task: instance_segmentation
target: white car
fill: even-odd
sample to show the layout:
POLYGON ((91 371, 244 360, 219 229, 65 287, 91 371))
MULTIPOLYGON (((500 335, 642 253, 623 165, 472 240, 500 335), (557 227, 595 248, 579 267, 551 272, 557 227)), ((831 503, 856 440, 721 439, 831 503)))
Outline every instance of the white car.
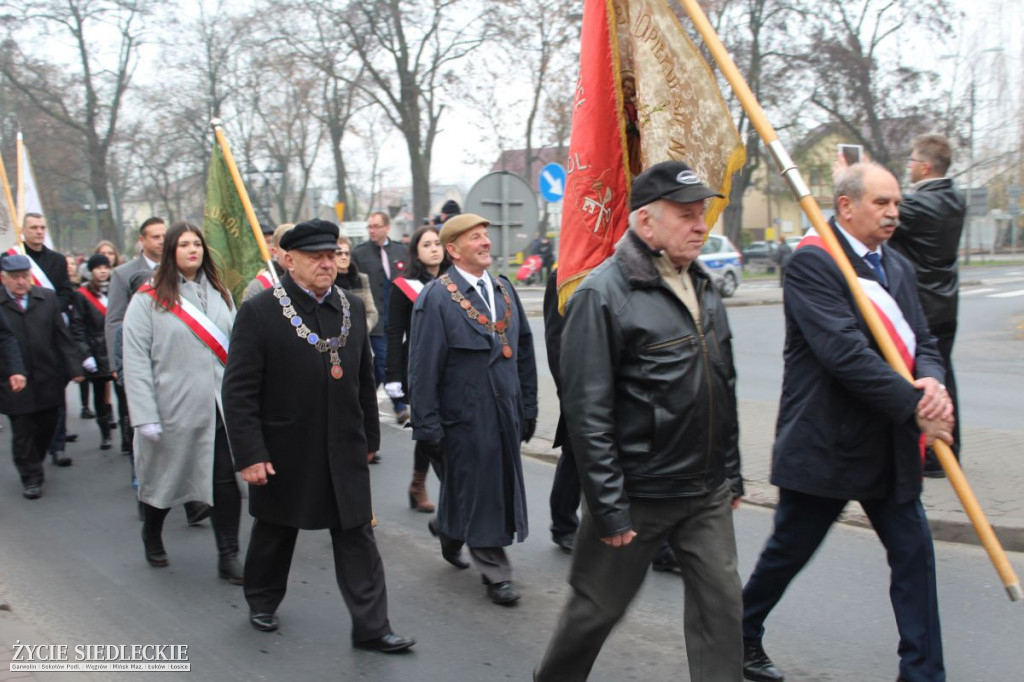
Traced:
POLYGON ((700 262, 709 270, 713 281, 724 298, 732 297, 741 281, 743 263, 741 254, 725 236, 716 234, 710 234, 701 250, 699 257, 700 262))

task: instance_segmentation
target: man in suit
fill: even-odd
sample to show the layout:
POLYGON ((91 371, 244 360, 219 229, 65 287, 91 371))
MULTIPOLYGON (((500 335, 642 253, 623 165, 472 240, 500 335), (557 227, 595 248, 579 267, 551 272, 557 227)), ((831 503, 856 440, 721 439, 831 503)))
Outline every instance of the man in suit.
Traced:
POLYGON ((273 631, 279 627, 277 609, 285 595, 290 566, 299 529, 330 529, 337 582, 351 615, 353 646, 390 654, 410 648, 416 641, 393 633, 389 624, 384 572, 372 530, 368 455, 379 449, 379 421, 365 309, 361 300, 333 286, 336 274, 335 255, 339 230, 335 224, 316 219, 297 225, 282 237, 283 263, 288 272, 280 284, 245 301, 234 323, 222 390, 225 422, 237 469, 250 487, 250 513, 255 517, 244 567, 244 593, 250 608, 250 623, 256 630, 273 631))
POLYGON ((19 374, 28 381, 16 382, 12 376, 9 385, 0 383, 0 412, 8 415, 12 426, 12 455, 23 485, 23 495, 27 500, 41 497, 44 478, 43 461, 57 425, 59 407, 64 403, 64 391, 69 379, 79 382, 83 380, 82 359, 62 317, 63 309, 54 292, 44 287, 33 286, 30 260, 27 256, 7 254, 0 259, 0 305, 17 340, 24 367, 19 374))
POLYGON ((787 331, 783 385, 773 456, 771 482, 780 488, 772 533, 743 592, 744 676, 758 682, 778 682, 784 677, 762 648, 765 620, 797 573, 806 565, 849 500, 859 501, 885 548, 891 570, 890 596, 899 632, 899 679, 911 682, 945 681, 932 540, 921 502, 922 460, 920 437, 951 441, 952 405, 943 384, 944 368, 918 299, 913 268, 905 258, 884 245, 898 225, 901 195, 897 180, 886 168, 873 164, 855 164, 839 176, 834 192, 835 218, 830 222, 846 257, 851 261, 865 292, 888 322, 915 380, 911 385, 886 363, 860 315, 837 264, 819 236, 809 233, 795 250, 784 280, 784 307, 787 331))
MULTIPOLYGON (((889 243, 912 263, 916 272, 918 294, 931 332, 936 339, 946 370, 945 384, 956 412, 958 408, 956 383, 952 363, 952 353, 957 327, 959 280, 958 275, 958 250, 966 213, 966 200, 946 175, 952 161, 952 153, 947 137, 937 134, 926 134, 914 139, 907 167, 913 191, 906 196, 900 207, 900 222, 889 243)), ((946 476, 934 455, 929 449, 924 468, 925 477, 942 477, 946 476)), ((960 452, 960 427, 954 424, 952 450, 959 461, 960 452)))
POLYGON ((458 568, 469 568, 459 552, 463 543, 468 545, 473 561, 481 572, 488 595, 495 604, 509 605, 520 599, 504 547, 525 539, 529 531, 519 442, 531 440, 537 419, 537 379, 532 333, 518 296, 506 277, 494 277, 486 270, 492 262, 487 220, 476 214, 461 214, 446 221, 439 235, 453 266, 423 289, 413 308, 409 365, 410 398, 413 411, 413 437, 443 462, 437 521, 428 527, 441 541, 442 556, 458 568))
MULTIPOLYGON (((391 285, 394 279, 402 275, 408 262, 408 248, 389 239, 390 217, 384 212, 370 213, 367 223, 369 241, 360 244, 352 250, 352 259, 360 272, 368 276, 375 306, 380 314, 377 324, 370 330, 370 338, 374 359, 374 376, 377 386, 386 381, 386 356, 387 344, 386 335, 391 285)), ((408 406, 399 399, 391 399, 397 421, 403 425, 409 418, 408 406)))

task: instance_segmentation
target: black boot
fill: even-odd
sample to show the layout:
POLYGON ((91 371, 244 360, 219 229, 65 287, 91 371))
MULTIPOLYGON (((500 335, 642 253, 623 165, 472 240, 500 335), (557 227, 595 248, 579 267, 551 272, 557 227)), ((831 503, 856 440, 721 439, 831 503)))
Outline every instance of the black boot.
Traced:
POLYGON ((101 439, 100 450, 109 450, 112 446, 111 432, 112 428, 110 421, 110 405, 100 408, 102 411, 96 418, 101 434, 101 439))
POLYGON ((128 422, 127 418, 122 418, 120 423, 121 441, 121 453, 129 456, 133 454, 133 429, 128 422))
POLYGON ((192 502, 186 502, 184 505, 187 517, 187 521, 190 526, 195 526, 199 524, 204 520, 209 517, 212 511, 212 507, 202 502, 194 501, 192 502))
POLYGON ((233 535, 229 533, 223 533, 214 528, 218 552, 218 576, 222 579, 228 580, 232 585, 243 585, 243 565, 238 558, 239 549, 237 532, 233 535))
POLYGON ((169 510, 156 508, 141 502, 143 513, 142 538, 144 545, 146 561, 153 567, 165 567, 170 565, 162 543, 162 531, 164 520, 169 510))

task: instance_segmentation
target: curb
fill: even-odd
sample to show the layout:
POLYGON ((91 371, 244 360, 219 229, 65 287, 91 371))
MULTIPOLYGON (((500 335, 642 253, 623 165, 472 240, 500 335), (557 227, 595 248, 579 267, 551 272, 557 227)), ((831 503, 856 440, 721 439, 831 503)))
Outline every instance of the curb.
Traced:
MULTIPOLYGON (((979 538, 965 512, 950 513, 930 510, 925 506, 933 540, 981 546, 979 538)), ((1006 552, 1024 552, 1024 519, 1001 519, 995 523, 989 522, 1006 552)), ((765 508, 775 509, 778 493, 776 487, 765 481, 744 479, 745 488, 744 503, 765 508)), ((521 451, 524 455, 553 464, 557 462, 561 450, 551 448, 552 441, 535 436, 530 443, 522 444, 521 451)), ((839 522, 856 527, 871 528, 870 522, 859 505, 850 503, 840 516, 839 522)))

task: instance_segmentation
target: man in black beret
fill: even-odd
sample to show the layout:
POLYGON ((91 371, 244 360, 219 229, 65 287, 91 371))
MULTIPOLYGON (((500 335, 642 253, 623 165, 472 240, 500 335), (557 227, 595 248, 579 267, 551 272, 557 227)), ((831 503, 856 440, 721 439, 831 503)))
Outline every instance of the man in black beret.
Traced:
POLYGON ((741 593, 732 515, 742 494, 731 336, 723 303, 707 272, 695 264, 708 230, 705 221, 705 200, 717 195, 684 162, 659 162, 633 180, 628 229, 612 255, 585 279, 568 303, 562 339, 561 368, 561 403, 586 503, 575 543, 568 603, 534 679, 543 682, 586 679, 606 638, 628 608, 658 551, 667 542, 677 556, 685 589, 684 632, 690 676, 694 682, 735 682, 742 678, 741 593))
POLYGON ((286 273, 279 284, 243 302, 235 321, 222 389, 225 422, 237 469, 250 486, 249 505, 254 520, 244 571, 244 589, 253 628, 269 632, 279 628, 277 609, 284 596, 298 530, 330 529, 337 582, 351 613, 353 646, 389 653, 410 648, 416 640, 393 634, 389 623, 384 572, 372 530, 368 457, 379 448, 379 419, 366 316, 362 301, 334 286, 338 226, 325 220, 313 220, 298 224, 280 239, 286 273))

